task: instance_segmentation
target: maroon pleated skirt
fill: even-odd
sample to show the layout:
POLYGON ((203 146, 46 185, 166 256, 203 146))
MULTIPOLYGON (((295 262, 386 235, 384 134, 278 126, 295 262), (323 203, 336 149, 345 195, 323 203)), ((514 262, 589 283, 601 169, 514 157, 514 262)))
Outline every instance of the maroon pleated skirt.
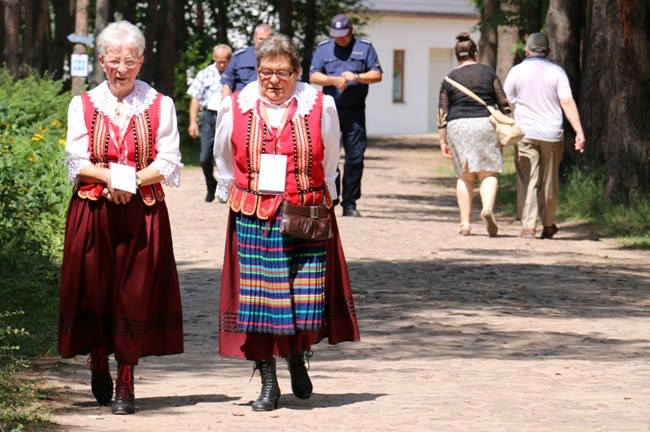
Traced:
POLYGON ((107 354, 114 353, 117 361, 136 365, 142 356, 175 354, 183 352, 183 329, 180 290, 175 260, 168 212, 164 201, 158 201, 152 206, 145 205, 139 195, 134 195, 127 205, 117 205, 102 199, 94 201, 74 195, 70 203, 67 216, 61 277, 58 351, 65 358, 89 353, 94 347, 102 347, 107 354))
POLYGON ((335 236, 327 242, 326 255, 327 264, 325 294, 324 326, 321 330, 307 331, 298 331, 293 335, 278 335, 237 332, 237 318, 240 288, 240 274, 237 245, 238 241, 235 226, 235 213, 230 211, 228 221, 220 297, 219 324, 219 353, 223 356, 245 358, 251 360, 258 360, 274 356, 287 356, 292 352, 309 351, 313 345, 325 339, 332 345, 347 341, 354 342, 360 340, 358 325, 346 261, 340 239, 333 208, 329 214, 331 226, 335 236))

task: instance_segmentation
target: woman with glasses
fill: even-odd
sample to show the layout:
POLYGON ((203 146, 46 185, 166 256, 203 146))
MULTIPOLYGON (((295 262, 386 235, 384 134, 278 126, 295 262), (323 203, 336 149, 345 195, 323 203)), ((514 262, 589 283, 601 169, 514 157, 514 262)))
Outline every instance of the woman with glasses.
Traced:
POLYGON ((227 201, 230 210, 221 288, 219 327, 219 351, 222 356, 243 357, 254 362, 254 370, 260 370, 262 385, 260 395, 252 405, 254 411, 269 411, 277 408, 281 393, 276 374, 276 356, 285 357, 290 372, 292 393, 298 398, 307 399, 312 395, 312 385, 304 362, 311 357, 311 346, 326 338, 330 344, 359 340, 359 335, 345 260, 332 207, 336 194, 335 180, 339 154, 339 122, 333 99, 299 80, 301 73, 299 54, 291 39, 284 35, 272 35, 256 48, 258 79, 224 100, 220 106, 215 139, 215 154, 219 175, 217 194, 227 201), (329 240, 307 240, 280 233, 283 201, 301 205, 325 203, 333 234, 329 240))
POLYGON ((183 353, 183 331, 179 283, 173 249, 170 223, 161 182, 171 187, 180 185, 181 160, 175 108, 172 99, 159 93, 149 85, 136 79, 144 60, 145 39, 138 27, 126 21, 110 23, 99 35, 96 44, 101 66, 108 80, 95 88, 72 99, 69 107, 66 149, 68 153, 66 162, 70 180, 75 182, 75 189, 68 208, 61 276, 58 350, 62 357, 67 358, 90 353, 91 391, 100 404, 111 403, 113 414, 131 414, 135 412, 134 368, 142 356, 183 353), (111 353, 118 363, 115 392, 108 362, 111 353))

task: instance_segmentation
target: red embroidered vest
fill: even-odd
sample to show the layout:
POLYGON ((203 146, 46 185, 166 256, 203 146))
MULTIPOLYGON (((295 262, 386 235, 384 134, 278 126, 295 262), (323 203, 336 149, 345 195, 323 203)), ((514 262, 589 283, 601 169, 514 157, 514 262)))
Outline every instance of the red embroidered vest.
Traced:
MULTIPOLYGON (((156 134, 160 120, 160 105, 163 94, 158 93, 152 104, 141 114, 131 117, 124 139, 124 143, 128 150, 128 165, 136 167, 136 172, 148 166, 156 158, 156 134)), ((83 106, 84 118, 88 132, 88 148, 91 162, 96 166, 107 168, 109 162, 118 162, 118 149, 111 141, 110 131, 111 125, 109 118, 95 107, 87 92, 81 95, 83 106)), ((164 200, 164 193, 161 183, 141 186, 139 192, 145 204, 152 205, 156 202, 164 200)), ((101 184, 80 183, 77 193, 80 198, 95 200, 101 198, 101 192, 105 186, 101 184)))
POLYGON ((283 200, 302 205, 314 205, 324 203, 330 208, 332 203, 325 184, 323 165, 324 153, 321 131, 321 122, 323 106, 323 94, 319 93, 316 102, 307 116, 302 116, 296 112, 288 121, 280 136, 275 149, 271 148, 277 132, 276 128, 268 129, 261 115, 253 108, 242 114, 238 101, 239 91, 232 95, 233 107, 233 124, 232 143, 233 147, 235 184, 231 191, 228 205, 234 211, 266 220, 275 213, 283 200), (260 163, 262 153, 273 153, 287 155, 287 169, 284 195, 261 193, 258 188, 260 163))

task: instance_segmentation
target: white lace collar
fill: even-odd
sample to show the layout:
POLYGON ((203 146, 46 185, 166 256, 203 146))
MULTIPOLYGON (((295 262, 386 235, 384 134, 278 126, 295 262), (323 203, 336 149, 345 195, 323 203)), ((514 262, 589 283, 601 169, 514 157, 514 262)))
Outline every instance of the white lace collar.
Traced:
MULTIPOLYGON (((307 116, 315 104, 317 99, 318 91, 312 86, 302 82, 298 82, 292 96, 291 97, 296 99, 298 103, 297 109, 297 113, 302 116, 307 116)), ((257 100, 261 98, 259 92, 258 81, 253 81, 241 90, 237 99, 241 112, 245 113, 253 109, 257 100)))
POLYGON ((122 100, 120 104, 115 96, 110 92, 107 81, 105 81, 101 84, 88 92, 91 101, 98 110, 112 118, 115 114, 119 105, 122 105, 123 111, 129 119, 132 116, 142 114, 153 102, 158 92, 143 81, 136 80, 134 90, 122 100))

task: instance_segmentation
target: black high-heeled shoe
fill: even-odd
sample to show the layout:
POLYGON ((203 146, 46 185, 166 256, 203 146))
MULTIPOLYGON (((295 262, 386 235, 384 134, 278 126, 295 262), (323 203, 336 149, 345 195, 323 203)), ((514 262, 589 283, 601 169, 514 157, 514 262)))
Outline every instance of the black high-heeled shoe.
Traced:
POLYGON ((298 353, 292 353, 286 360, 289 370, 291 378, 291 386, 293 394, 300 399, 309 399, 312 394, 313 386, 307 372, 308 367, 305 367, 305 359, 309 365, 309 359, 312 355, 311 351, 307 352, 303 351, 298 353))
POLYGON ((129 364, 119 364, 115 390, 115 400, 112 406, 112 413, 118 415, 127 415, 135 413, 135 405, 133 373, 133 366, 129 364))
POLYGON ((256 361, 255 362, 254 370, 260 370, 262 386, 260 394, 256 401, 252 402, 252 409, 255 411, 270 411, 277 409, 279 400, 281 393, 277 380, 276 371, 276 361, 274 357, 273 358, 256 361))

